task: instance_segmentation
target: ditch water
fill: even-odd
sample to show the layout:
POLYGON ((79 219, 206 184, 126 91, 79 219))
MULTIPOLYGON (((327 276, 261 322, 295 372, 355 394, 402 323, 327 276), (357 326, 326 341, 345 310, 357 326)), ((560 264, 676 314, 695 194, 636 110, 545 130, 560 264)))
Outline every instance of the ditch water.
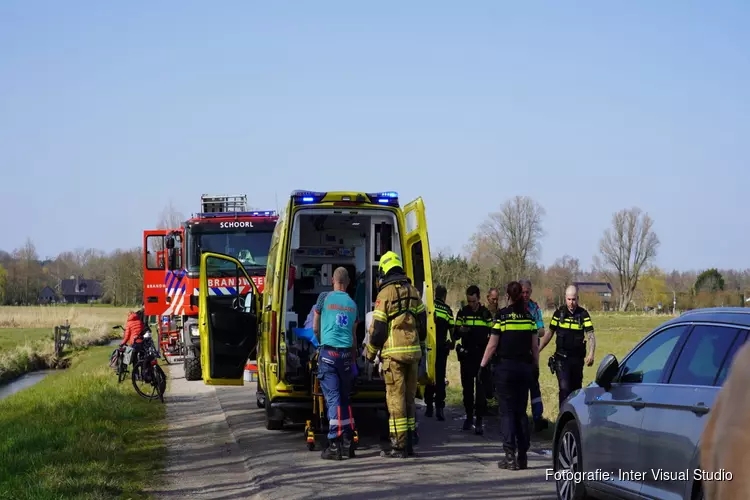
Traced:
POLYGON ((32 386, 40 381, 56 370, 42 370, 29 373, 0 386, 0 401, 5 398, 22 390, 32 386))

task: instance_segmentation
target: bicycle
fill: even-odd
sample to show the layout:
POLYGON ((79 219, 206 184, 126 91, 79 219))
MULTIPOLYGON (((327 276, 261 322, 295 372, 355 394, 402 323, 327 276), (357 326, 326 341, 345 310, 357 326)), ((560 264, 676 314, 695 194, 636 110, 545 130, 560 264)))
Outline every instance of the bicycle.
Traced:
POLYGON ((142 347, 136 351, 136 358, 133 363, 133 369, 131 378, 133 386, 137 394, 142 397, 149 400, 153 400, 158 397, 163 404, 164 400, 164 394, 166 387, 167 378, 165 373, 159 365, 157 359, 161 357, 155 347, 152 339, 150 330, 147 328, 141 335, 143 339, 142 347), (147 394, 139 385, 139 381, 151 386, 151 394, 147 394))
MULTIPOLYGON (((128 365, 125 361, 125 347, 118 346, 113 352, 110 358, 110 365, 118 376, 118 383, 120 383, 126 378, 128 371, 128 365)), ((120 329, 124 331, 123 325, 117 325, 112 328, 115 329, 120 329)))

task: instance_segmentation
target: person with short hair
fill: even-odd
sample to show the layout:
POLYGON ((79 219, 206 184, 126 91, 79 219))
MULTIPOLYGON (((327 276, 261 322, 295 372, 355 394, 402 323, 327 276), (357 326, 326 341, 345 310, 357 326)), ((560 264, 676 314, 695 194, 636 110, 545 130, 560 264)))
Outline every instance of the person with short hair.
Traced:
MULTIPOLYGON (((548 427, 548 423, 543 417, 543 402, 539 382, 539 372, 537 366, 530 389, 532 416, 534 423, 534 429, 537 433, 548 427)), ((531 299, 532 291, 532 285, 530 280, 526 279, 518 280, 522 287, 522 296, 526 307, 534 319, 537 327, 537 343, 544 334, 544 325, 541 308, 536 302, 531 299)))
POLYGON ((435 408, 437 421, 445 421, 444 411, 445 403, 445 379, 448 356, 454 345, 453 339, 454 317, 452 309, 446 304, 447 290, 445 286, 439 284, 435 289, 434 313, 436 329, 436 350, 435 373, 435 383, 426 386, 425 391, 426 417, 433 417, 433 402, 435 408))
POLYGON ((475 434, 483 435, 483 418, 487 413, 487 404, 486 389, 477 377, 480 362, 488 342, 492 323, 492 314, 480 301, 480 291, 478 286, 472 285, 466 289, 467 304, 458 312, 455 323, 457 330, 453 337, 457 342, 460 338, 461 344, 455 349, 459 360, 463 395, 463 401, 466 413, 463 430, 470 430, 474 424, 475 434))
POLYGON ((499 293, 500 295, 499 288, 493 287, 489 289, 487 296, 487 308, 491 313, 494 320, 496 315, 499 310, 499 293))
POLYGON ((348 271, 343 267, 337 267, 333 274, 333 291, 320 293, 315 308, 313 329, 320 342, 320 349, 318 359, 318 377, 326 402, 329 422, 328 447, 320 454, 323 459, 340 460, 345 452, 349 458, 354 457, 353 435, 355 426, 353 414, 349 402, 354 370, 353 365, 356 361, 356 348, 355 331, 358 314, 357 305, 346 291, 349 284, 348 271))

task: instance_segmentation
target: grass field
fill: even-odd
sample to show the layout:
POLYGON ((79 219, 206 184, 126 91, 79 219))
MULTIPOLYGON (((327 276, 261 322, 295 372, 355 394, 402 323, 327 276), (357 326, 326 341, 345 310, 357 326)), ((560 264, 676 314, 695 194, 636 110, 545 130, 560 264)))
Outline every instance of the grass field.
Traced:
MULTIPOLYGON (((585 367, 583 383, 584 387, 594 379, 596 371, 602 358, 609 353, 613 353, 619 360, 638 342, 647 334, 657 326, 672 318, 664 315, 659 316, 640 314, 614 313, 592 313, 592 319, 595 328, 596 344, 595 360, 593 367, 585 367)), ((554 338, 541 354, 540 363, 540 386, 544 407, 544 417, 554 422, 558 413, 558 385, 556 377, 547 367, 547 360, 555 352, 554 338)), ((460 367, 454 351, 448 359, 447 377, 450 383, 447 389, 447 403, 455 406, 462 407, 462 391, 460 379, 460 367)), ((545 325, 548 326, 549 315, 544 315, 545 325)))
POLYGON ((113 324, 124 324, 128 312, 128 308, 72 306, 46 306, 18 307, 0 307, 0 383, 16 377, 27 372, 40 369, 56 367, 60 364, 54 353, 53 328, 68 322, 71 326, 72 348, 84 348, 102 343, 118 333, 112 331, 113 324))
POLYGON ((165 455, 164 437, 166 432, 165 407, 160 401, 150 402, 138 397, 128 379, 121 384, 107 364, 112 347, 94 347, 74 353, 71 368, 50 375, 37 384, 0 401, 0 498, 45 500, 63 498, 99 499, 106 498, 148 498, 142 492, 156 481, 165 455))

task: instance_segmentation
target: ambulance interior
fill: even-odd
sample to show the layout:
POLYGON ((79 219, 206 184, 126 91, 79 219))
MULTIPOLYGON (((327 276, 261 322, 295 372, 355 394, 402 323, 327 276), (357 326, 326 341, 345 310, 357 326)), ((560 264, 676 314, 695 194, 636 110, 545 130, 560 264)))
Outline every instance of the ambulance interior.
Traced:
POLYGON ((335 269, 340 266, 347 269, 350 281, 347 291, 358 306, 358 321, 356 331, 358 354, 357 362, 359 374, 354 388, 362 390, 371 390, 385 387, 376 370, 372 370, 373 365, 365 362, 362 352, 367 335, 365 324, 366 314, 372 311, 377 294, 377 272, 380 256, 391 249, 401 255, 397 220, 391 212, 380 210, 335 211, 315 209, 297 214, 293 223, 290 254, 290 261, 295 270, 293 284, 286 297, 286 379, 294 384, 309 384, 311 377, 307 364, 315 352, 315 348, 309 341, 296 335, 293 328, 312 328, 313 315, 312 310, 320 293, 333 290, 332 276, 335 269))

